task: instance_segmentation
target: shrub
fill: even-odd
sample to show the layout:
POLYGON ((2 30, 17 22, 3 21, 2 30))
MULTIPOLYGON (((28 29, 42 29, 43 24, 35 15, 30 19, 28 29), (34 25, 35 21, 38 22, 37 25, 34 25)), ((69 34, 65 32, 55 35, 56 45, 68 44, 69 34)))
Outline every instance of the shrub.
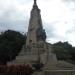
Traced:
POLYGON ((33 73, 32 67, 31 67, 28 65, 22 64, 24 65, 15 65, 5 66, 1 65, 0 68, 0 73, 5 73, 7 75, 29 75, 33 73))

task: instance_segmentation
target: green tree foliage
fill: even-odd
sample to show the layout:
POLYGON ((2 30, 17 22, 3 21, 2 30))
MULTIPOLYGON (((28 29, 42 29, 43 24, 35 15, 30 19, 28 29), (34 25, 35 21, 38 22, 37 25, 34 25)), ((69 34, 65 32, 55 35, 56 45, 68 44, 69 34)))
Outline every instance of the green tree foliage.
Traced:
POLYGON ((75 61, 75 47, 74 47, 69 51, 72 57, 71 58, 72 61, 75 61))
POLYGON ((59 60, 75 60, 75 48, 73 46, 72 48, 72 44, 71 46, 68 42, 61 43, 63 42, 60 42, 53 44, 53 51, 56 55, 59 60))
POLYGON ((19 53, 21 49, 23 44, 25 43, 26 37, 26 36, 16 31, 9 30, 7 31, 6 31, 0 35, 0 64, 6 64, 6 62, 11 60, 16 58, 14 57, 19 53))

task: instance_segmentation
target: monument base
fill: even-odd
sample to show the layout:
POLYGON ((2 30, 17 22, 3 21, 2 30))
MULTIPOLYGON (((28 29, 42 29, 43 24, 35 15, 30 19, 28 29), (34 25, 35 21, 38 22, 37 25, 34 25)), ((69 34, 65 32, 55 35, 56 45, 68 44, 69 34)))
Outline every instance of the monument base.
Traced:
POLYGON ((55 62, 48 62, 45 66, 43 70, 43 74, 46 75, 75 75, 75 65, 72 64, 64 61, 59 61, 55 62))

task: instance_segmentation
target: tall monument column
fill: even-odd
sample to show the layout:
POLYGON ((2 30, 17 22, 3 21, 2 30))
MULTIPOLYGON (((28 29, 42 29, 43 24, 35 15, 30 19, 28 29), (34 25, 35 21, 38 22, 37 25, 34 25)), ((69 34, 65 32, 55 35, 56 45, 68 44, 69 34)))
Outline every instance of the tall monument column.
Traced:
POLYGON ((35 63, 37 61, 42 60, 40 61, 44 63, 46 60, 45 60, 47 56, 45 55, 47 55, 46 40, 46 34, 44 29, 43 29, 41 16, 40 11, 40 9, 38 8, 36 0, 34 0, 34 2, 30 15, 30 17, 28 29, 26 41, 26 43, 23 47, 21 51, 13 62, 14 63, 20 64, 21 62, 21 64, 24 63, 35 63))
POLYGON ((45 42, 46 38, 46 34, 44 29, 43 29, 41 16, 40 13, 40 9, 38 8, 36 0, 34 0, 34 2, 33 7, 31 11, 29 25, 27 35, 26 44, 26 48, 27 48, 31 47, 31 49, 33 45, 37 45, 38 43, 43 42, 41 43, 45 42))

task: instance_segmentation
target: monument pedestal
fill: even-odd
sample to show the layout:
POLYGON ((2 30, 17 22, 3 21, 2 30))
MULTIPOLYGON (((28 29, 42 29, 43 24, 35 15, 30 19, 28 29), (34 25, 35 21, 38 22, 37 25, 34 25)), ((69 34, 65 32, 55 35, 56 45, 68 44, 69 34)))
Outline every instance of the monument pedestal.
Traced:
POLYGON ((44 75, 75 75, 75 65, 72 64, 64 61, 51 62, 49 60, 48 62, 45 66, 43 70, 44 75))

